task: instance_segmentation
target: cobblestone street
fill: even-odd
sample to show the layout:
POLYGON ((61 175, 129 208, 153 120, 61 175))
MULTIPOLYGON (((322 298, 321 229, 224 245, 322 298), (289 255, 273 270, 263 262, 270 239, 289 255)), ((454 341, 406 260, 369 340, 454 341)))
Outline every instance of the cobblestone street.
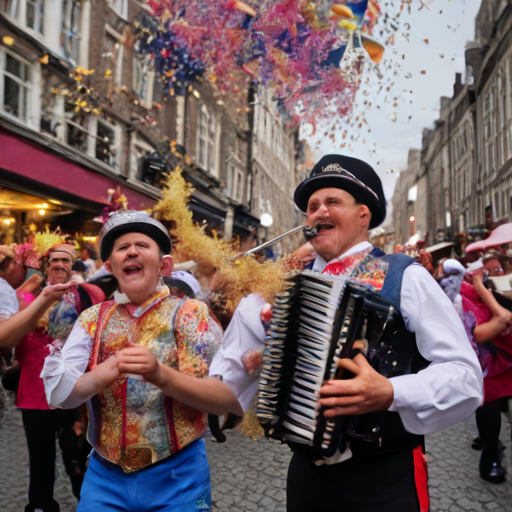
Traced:
MULTIPOLYGON (((291 455, 286 447, 264 439, 252 440, 239 432, 228 433, 228 441, 221 446, 210 439, 206 441, 212 476, 213 512, 248 512, 252 511, 285 512, 285 490, 286 468, 291 455)), ((447 430, 427 437, 431 512, 505 512, 512 511, 512 501, 507 484, 494 485, 483 482, 478 475, 479 453, 470 448, 471 437, 465 424, 461 423, 447 430)), ((6 397, 6 406, 0 425, 0 512, 22 512, 27 501, 28 477, 28 457, 20 414, 13 405, 11 397, 6 397)), ((77 506, 60 457, 57 467, 56 498, 60 503, 62 512, 73 512, 77 506)), ((507 461, 510 468, 510 432, 508 426, 501 437, 507 448, 507 461)))

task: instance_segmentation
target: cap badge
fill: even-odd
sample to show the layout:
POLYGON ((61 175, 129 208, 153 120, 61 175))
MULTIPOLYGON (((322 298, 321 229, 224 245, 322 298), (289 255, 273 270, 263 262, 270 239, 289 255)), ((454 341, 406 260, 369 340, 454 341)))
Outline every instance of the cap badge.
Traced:
POLYGON ((343 173, 347 173, 347 172, 340 164, 336 163, 332 163, 326 166, 327 167, 322 168, 322 172, 330 172, 343 173))

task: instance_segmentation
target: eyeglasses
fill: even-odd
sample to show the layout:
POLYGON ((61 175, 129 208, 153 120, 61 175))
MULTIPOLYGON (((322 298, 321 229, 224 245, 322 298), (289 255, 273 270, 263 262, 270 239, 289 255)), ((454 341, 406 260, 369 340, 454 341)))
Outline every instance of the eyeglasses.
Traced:
POLYGON ((48 261, 49 265, 51 265, 59 263, 67 264, 71 263, 71 260, 68 258, 65 257, 61 258, 53 258, 48 261))

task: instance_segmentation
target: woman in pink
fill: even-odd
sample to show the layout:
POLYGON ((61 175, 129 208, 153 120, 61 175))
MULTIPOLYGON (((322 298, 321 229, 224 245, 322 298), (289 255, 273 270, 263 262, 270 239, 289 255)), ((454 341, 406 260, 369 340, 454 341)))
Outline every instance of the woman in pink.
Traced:
POLYGON ((74 246, 61 244, 51 248, 47 255, 48 263, 47 274, 48 286, 20 312, 0 322, 0 346, 8 348, 16 347, 15 355, 21 369, 16 404, 21 410, 27 441, 30 463, 29 501, 24 512, 59 512, 59 505, 53 498, 56 448, 55 439, 57 433, 67 472, 70 478, 74 495, 79 499, 85 466, 85 462, 90 446, 86 443, 80 443, 87 453, 80 451, 77 431, 81 416, 80 409, 72 410, 50 409, 46 400, 44 384, 40 376, 46 356, 56 347, 62 346, 81 312, 92 305, 105 299, 103 292, 95 285, 83 284, 78 287, 71 283, 71 268, 76 256, 74 246))
POLYGON ((474 322, 473 338, 484 374, 484 384, 485 398, 484 405, 477 410, 476 414, 478 430, 483 446, 479 469, 482 478, 493 483, 500 483, 504 481, 506 472, 501 463, 503 448, 499 440, 499 435, 501 427, 501 411, 506 410, 508 398, 512 396, 512 313, 499 305, 490 290, 486 289, 483 283, 483 274, 491 270, 496 276, 496 265, 500 262, 495 258, 485 261, 482 271, 474 273, 470 278, 473 283, 463 282, 461 288, 462 302, 464 314, 464 321, 470 320, 474 322))

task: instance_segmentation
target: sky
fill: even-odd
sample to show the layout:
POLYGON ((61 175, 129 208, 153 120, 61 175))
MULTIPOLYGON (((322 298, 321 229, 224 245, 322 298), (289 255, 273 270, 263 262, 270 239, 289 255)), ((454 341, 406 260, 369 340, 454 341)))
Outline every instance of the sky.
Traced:
MULTIPOLYGON (((456 72, 465 72, 464 52, 467 41, 472 41, 474 37, 474 21, 482 0, 412 0, 411 13, 403 12, 400 18, 400 27, 395 34, 395 44, 386 46, 384 58, 379 67, 383 77, 379 78, 374 70, 366 70, 350 117, 352 121, 359 116, 361 120, 353 127, 345 121, 337 128, 335 142, 323 135, 326 129, 317 129, 316 136, 311 136, 307 125, 302 133, 315 152, 316 159, 328 153, 341 153, 362 159, 371 164, 381 177, 387 199, 391 199, 398 173, 406 168, 408 150, 421 148, 421 136, 423 128, 432 128, 439 115, 440 96, 452 96, 456 72), (367 122, 361 129, 357 126, 364 116, 367 122), (372 102, 371 107, 363 105, 363 101, 372 102), (346 137, 341 139, 345 130, 346 137), (341 148, 343 142, 346 146, 341 148)), ((381 9, 393 11, 400 2, 380 0, 381 9)), ((387 36, 381 38, 377 27, 372 35, 382 43, 387 36)))

